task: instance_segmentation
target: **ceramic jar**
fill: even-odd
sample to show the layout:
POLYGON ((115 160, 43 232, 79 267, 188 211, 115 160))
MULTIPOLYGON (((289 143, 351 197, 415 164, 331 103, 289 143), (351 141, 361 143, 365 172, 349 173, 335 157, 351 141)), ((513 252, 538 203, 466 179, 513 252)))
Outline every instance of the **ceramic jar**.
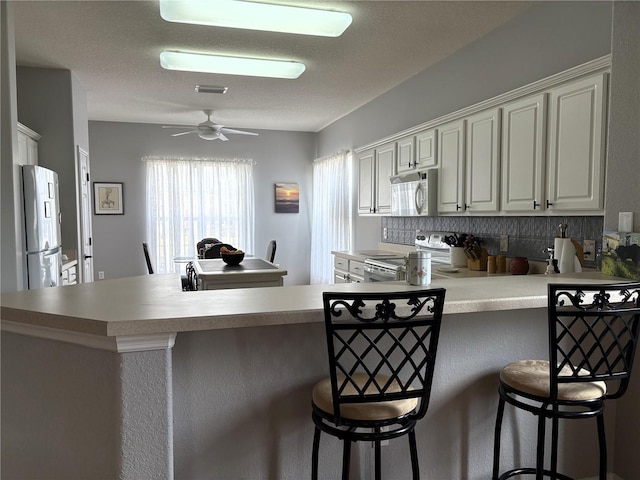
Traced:
POLYGON ((513 257, 510 262, 510 273, 513 275, 523 275, 527 274, 529 270, 529 265, 527 257, 513 257))

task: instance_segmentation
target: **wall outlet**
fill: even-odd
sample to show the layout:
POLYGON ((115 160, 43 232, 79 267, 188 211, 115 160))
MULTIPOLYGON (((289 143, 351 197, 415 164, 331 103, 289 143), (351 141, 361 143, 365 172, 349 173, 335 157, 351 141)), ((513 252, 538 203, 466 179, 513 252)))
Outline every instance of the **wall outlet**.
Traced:
POLYGON ((633 232, 633 212, 619 212, 619 223, 618 230, 621 232, 633 232))
POLYGON ((509 240, 507 235, 500 235, 500 251, 503 252, 507 252, 509 248, 509 240))
POLYGON ((105 271, 99 271, 98 274, 98 279, 100 280, 104 280, 105 277, 104 272, 105 271))
POLYGON ((595 244, 595 240, 584 240, 583 243, 584 260, 587 261, 595 261, 596 257, 595 244))

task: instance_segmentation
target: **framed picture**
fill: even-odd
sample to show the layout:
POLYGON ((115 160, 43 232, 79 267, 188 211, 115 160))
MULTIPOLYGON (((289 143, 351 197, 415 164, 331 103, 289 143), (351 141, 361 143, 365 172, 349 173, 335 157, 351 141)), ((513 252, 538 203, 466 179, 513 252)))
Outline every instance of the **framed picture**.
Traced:
POLYGON ((123 192, 123 183, 119 182, 112 182, 108 183, 104 182, 94 182, 94 213, 97 215, 124 215, 123 192))
POLYGON ((299 187, 297 183, 275 183, 275 213, 299 213, 299 187))

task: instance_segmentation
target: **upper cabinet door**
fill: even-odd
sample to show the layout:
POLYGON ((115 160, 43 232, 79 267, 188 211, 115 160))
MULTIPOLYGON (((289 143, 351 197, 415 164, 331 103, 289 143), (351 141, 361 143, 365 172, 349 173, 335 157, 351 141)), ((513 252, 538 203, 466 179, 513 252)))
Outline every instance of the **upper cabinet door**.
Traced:
POLYGON ((373 213, 374 203, 375 158, 375 150, 371 149, 360 153, 358 157, 358 171, 359 175, 358 180, 358 214, 366 214, 373 213))
POLYGON ((465 138, 464 133, 465 120, 458 120, 438 127, 438 158, 440 163, 438 177, 438 211, 441 213, 454 212, 462 212, 464 203, 464 142, 465 138))
POLYGON ((436 145, 436 129, 430 129, 416 135, 416 163, 419 168, 425 168, 437 166, 436 145))
POLYGON ((400 173, 414 170, 416 166, 415 136, 411 136, 402 139, 397 142, 397 172, 400 173))
POLYGON ((499 173, 499 155, 500 110, 496 108, 467 117, 466 132, 465 209, 473 213, 478 212, 496 212, 500 208, 498 199, 500 174, 499 173))
POLYGON ((603 73, 562 86, 552 90, 550 96, 549 148, 548 155, 548 199, 550 210, 600 210, 604 208, 605 144, 606 74, 603 73))
POLYGON ((501 198, 502 210, 507 211, 517 211, 528 212, 544 210, 544 193, 545 157, 546 95, 544 93, 506 104, 503 108, 502 129, 502 194, 501 198))
POLYGON ((393 142, 388 144, 381 146, 376 149, 376 170, 375 193, 375 202, 374 213, 379 214, 390 214, 391 210, 391 189, 390 178, 394 173, 396 161, 396 143, 393 142))

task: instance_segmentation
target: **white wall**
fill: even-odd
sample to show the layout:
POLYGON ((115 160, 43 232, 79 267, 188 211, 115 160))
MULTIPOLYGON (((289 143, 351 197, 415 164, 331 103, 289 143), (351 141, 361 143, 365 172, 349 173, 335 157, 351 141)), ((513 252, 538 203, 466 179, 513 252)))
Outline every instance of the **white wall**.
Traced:
POLYGON ((0 2, 0 70, 1 74, 0 87, 0 154, 1 182, 0 223, 1 227, 0 234, 2 276, 0 280, 0 290, 6 291, 24 290, 24 257, 22 253, 24 241, 19 204, 21 197, 20 182, 21 176, 20 167, 14 163, 18 157, 17 126, 16 82, 15 67, 15 43, 13 23, 13 6, 7 2, 0 2))
MULTIPOLYGON (((605 229, 617 230, 619 211, 634 211, 635 231, 640 231, 640 28, 640 2, 615 2, 612 45, 612 64, 609 135, 609 155, 608 159, 605 225, 605 229)), ((636 352, 635 371, 627 393, 617 404, 618 420, 616 424, 614 472, 622 478, 628 480, 640 478, 640 463, 637 456, 640 443, 640 409, 637 402, 640 397, 640 352, 636 352)))
POLYGON ((141 244, 145 239, 145 179, 143 157, 149 155, 167 155, 204 157, 209 156, 253 158, 256 162, 254 169, 256 220, 255 225, 255 255, 264 257, 268 241, 275 238, 278 246, 275 261, 288 271, 284 285, 308 284, 310 264, 310 216, 312 161, 315 157, 315 134, 271 131, 259 131, 259 137, 234 135, 228 142, 202 140, 194 136, 173 137, 159 125, 105 122, 89 122, 91 174, 93 182, 124 182, 124 215, 93 216, 94 254, 94 272, 104 271, 106 279, 146 274, 141 244), (300 185, 300 212, 296 214, 275 214, 274 209, 274 186, 275 182, 294 182, 300 185))

